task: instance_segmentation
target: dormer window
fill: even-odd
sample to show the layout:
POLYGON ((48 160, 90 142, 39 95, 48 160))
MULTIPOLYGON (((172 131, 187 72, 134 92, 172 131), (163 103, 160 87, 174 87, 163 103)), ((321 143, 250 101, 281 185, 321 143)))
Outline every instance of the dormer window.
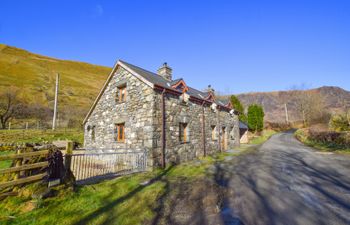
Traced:
POLYGON ((182 92, 183 92, 185 87, 182 85, 180 85, 176 87, 176 89, 182 92))
POLYGON ((214 93, 209 92, 208 97, 207 95, 206 100, 214 102, 212 101, 215 101, 215 98, 213 94, 214 93))
POLYGON ((181 79, 182 80, 180 80, 172 86, 174 88, 182 93, 186 93, 184 92, 188 91, 188 88, 185 82, 181 79))

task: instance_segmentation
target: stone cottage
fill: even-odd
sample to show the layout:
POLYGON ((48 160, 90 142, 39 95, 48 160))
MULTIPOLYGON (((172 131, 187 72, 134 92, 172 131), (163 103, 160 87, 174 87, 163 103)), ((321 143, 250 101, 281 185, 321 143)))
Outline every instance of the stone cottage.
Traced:
POLYGON ((169 162, 177 163, 216 152, 226 150, 238 145, 240 141, 238 116, 229 101, 217 100, 213 89, 209 86, 206 92, 200 91, 188 86, 182 78, 173 79, 172 70, 166 63, 155 73, 119 60, 114 67, 87 115, 84 121, 84 145, 87 150, 135 150, 144 149, 148 151, 149 164, 155 166, 164 165, 169 162))

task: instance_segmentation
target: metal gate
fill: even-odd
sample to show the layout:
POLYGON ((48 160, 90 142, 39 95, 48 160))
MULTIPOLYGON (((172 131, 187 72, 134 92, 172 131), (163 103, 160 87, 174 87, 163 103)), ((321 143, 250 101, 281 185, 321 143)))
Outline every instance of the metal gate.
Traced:
POLYGON ((147 155, 146 151, 122 151, 124 152, 98 153, 74 154, 70 155, 71 157, 71 163, 70 167, 77 182, 87 181, 91 180, 100 179, 106 177, 117 176, 124 175, 132 173, 145 171, 147 166, 147 155))

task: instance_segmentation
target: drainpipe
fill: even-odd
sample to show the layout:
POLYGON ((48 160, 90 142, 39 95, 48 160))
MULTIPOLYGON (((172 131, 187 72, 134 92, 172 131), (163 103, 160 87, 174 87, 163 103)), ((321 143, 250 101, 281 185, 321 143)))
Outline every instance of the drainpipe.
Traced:
POLYGON ((219 148, 220 152, 222 152, 221 135, 222 130, 221 127, 219 115, 219 105, 217 108, 217 114, 218 130, 219 134, 218 136, 218 140, 219 148))
POLYGON ((204 113, 205 113, 204 105, 205 101, 203 101, 202 106, 202 136, 203 152, 205 158, 206 156, 206 147, 205 132, 205 117, 204 113))
POLYGON ((164 88, 161 94, 161 167, 164 168, 166 167, 165 155, 166 139, 166 130, 165 105, 165 94, 166 90, 164 88))

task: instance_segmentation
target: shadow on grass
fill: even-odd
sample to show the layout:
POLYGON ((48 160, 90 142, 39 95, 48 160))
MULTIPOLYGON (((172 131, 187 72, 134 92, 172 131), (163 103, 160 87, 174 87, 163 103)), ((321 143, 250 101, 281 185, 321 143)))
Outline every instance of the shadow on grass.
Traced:
MULTIPOLYGON (((125 195, 103 206, 92 212, 88 215, 84 217, 74 224, 84 225, 90 222, 97 217, 98 217, 104 213, 111 211, 112 209, 127 200, 131 198, 136 194, 152 184, 162 179, 167 173, 173 169, 173 165, 162 171, 162 173, 150 180, 150 182, 145 185, 140 185, 136 187, 136 188, 125 195)), ((107 224, 108 222, 109 221, 105 221, 101 223, 103 224, 107 224)))

